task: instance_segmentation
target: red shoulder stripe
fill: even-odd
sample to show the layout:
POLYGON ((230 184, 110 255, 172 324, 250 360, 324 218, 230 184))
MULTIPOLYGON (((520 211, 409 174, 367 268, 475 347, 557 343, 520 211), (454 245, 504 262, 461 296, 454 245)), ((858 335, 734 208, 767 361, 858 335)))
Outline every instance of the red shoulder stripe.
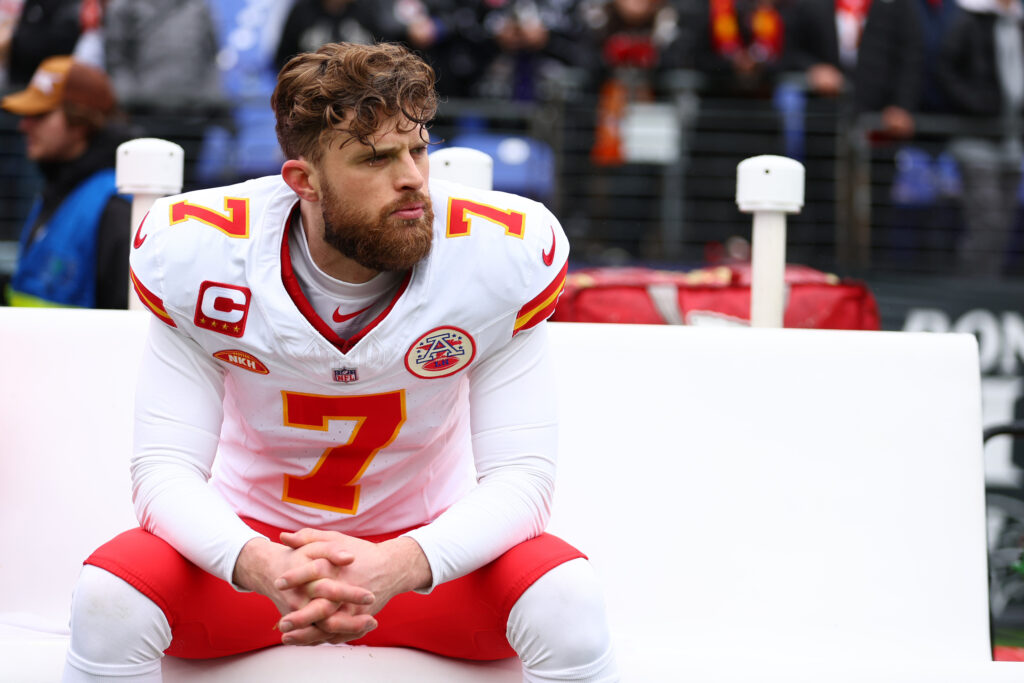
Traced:
POLYGON ((176 327, 176 325, 164 307, 162 300, 144 286, 130 267, 130 278, 134 289, 140 300, 158 319, 172 327, 176 327))
POLYGON ((560 271, 544 290, 521 308, 518 312, 513 331, 513 335, 523 330, 531 328, 549 317, 554 311, 559 296, 564 286, 567 272, 568 263, 565 263, 560 271))

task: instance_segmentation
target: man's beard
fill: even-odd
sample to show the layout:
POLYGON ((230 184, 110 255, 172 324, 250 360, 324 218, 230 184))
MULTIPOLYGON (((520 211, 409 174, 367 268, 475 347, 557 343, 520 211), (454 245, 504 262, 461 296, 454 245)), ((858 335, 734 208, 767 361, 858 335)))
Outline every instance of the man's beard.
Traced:
POLYGON ((429 254, 433 235, 433 213, 429 196, 414 192, 410 192, 386 207, 374 218, 367 212, 362 212, 345 207, 328 187, 324 187, 321 194, 325 242, 362 266, 377 271, 407 271, 429 254), (398 219, 390 214, 409 203, 423 203, 423 214, 420 218, 409 220, 398 219))

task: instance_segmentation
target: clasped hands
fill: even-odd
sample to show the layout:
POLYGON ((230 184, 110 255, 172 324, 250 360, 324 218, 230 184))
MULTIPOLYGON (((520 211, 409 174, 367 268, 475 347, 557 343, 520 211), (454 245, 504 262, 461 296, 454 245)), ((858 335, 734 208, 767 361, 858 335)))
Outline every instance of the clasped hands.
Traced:
POLYGON ((283 644, 310 645, 325 643, 341 643, 361 638, 378 625, 374 617, 396 594, 429 585, 431 576, 426 558, 415 541, 404 536, 379 543, 373 543, 339 533, 306 528, 294 533, 283 533, 278 544, 262 538, 252 540, 244 546, 236 564, 235 583, 265 595, 271 599, 282 615, 277 627, 282 631, 283 644))

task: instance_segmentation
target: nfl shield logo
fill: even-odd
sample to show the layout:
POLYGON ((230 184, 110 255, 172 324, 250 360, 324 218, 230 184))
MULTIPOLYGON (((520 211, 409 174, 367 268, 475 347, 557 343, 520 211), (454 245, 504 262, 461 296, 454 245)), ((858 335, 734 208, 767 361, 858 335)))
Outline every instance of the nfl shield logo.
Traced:
POLYGON ((333 369, 333 378, 335 382, 349 383, 357 381, 358 378, 356 369, 345 368, 333 369))

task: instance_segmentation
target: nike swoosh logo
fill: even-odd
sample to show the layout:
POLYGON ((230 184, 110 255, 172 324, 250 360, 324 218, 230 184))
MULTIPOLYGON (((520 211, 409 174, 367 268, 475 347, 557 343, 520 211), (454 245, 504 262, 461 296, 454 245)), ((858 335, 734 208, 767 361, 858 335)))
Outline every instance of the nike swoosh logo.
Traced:
POLYGON ((371 307, 367 305, 367 307, 358 311, 348 314, 342 314, 340 311, 340 307, 333 313, 332 318, 334 322, 341 323, 351 319, 367 311, 371 307))
POLYGON ((554 231, 553 226, 551 226, 552 240, 550 251, 542 251, 542 260, 546 266, 551 266, 553 262, 556 244, 556 239, 554 231))
POLYGON ((133 240, 133 247, 136 249, 140 248, 148 236, 149 235, 141 235, 141 229, 145 221, 146 217, 148 217, 148 212, 143 218, 138 227, 133 240))

